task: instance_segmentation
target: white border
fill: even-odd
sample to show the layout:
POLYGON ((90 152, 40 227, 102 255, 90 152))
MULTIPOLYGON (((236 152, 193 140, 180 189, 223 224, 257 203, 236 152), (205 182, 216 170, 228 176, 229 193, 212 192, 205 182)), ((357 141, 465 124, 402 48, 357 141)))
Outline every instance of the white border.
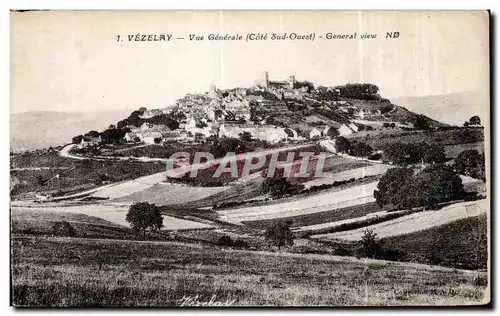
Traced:
MULTIPOLYGON (((491 9, 494 14, 498 14, 500 1, 485 0, 440 2, 433 0, 422 0, 412 3, 401 1, 364 1, 354 0, 329 2, 318 0, 291 0, 273 3, 268 0, 238 1, 221 1, 185 0, 172 3, 162 3, 150 0, 130 1, 91 0, 67 1, 8 1, 2 1, 0 43, 2 58, 0 72, 3 76, 3 90, 1 95, 6 112, 0 116, 0 125, 3 149, 1 157, 2 175, 1 201, 4 206, 1 223, 2 227, 1 251, 2 257, 2 271, 1 303, 2 315, 12 314, 16 311, 9 307, 10 293, 10 266, 8 255, 10 251, 9 238, 9 170, 9 110, 10 106, 9 93, 9 9, 92 10, 118 9, 137 10, 160 9, 208 9, 215 10, 219 9, 282 10, 322 10, 329 9, 346 10, 350 9, 399 10, 472 10, 491 9)), ((332 310, 239 310, 239 312, 267 315, 295 313, 330 313, 347 315, 353 313, 406 313, 411 310, 332 310)), ((150 310, 146 312, 160 315, 166 313, 185 314, 206 313, 207 310, 150 310)), ((108 310, 106 311, 94 311, 100 314, 106 312, 117 313, 137 313, 139 310, 108 310)), ((69 310, 65 309, 56 311, 61 313, 84 314, 86 310, 69 310)), ((498 147, 500 141, 494 125, 491 132, 495 135, 495 147, 498 147)), ((209 310, 215 313, 232 313, 236 310, 209 310)), ((450 315, 456 312, 455 310, 440 310, 441 313, 450 315)), ((426 314, 435 311, 419 310, 415 314, 426 314)), ((43 310, 36 313, 45 314, 55 312, 49 310, 43 310)), ((495 222, 491 224, 496 228, 499 215, 495 215, 495 222)), ((498 81, 490 89, 498 91, 498 81)), ((495 42, 499 42, 499 35, 495 30, 495 42)), ((495 120, 497 123, 500 115, 496 110, 495 120)), ((498 253, 498 243, 495 243, 494 253, 498 253)), ((465 313, 476 313, 478 310, 470 310, 465 313)), ((491 71, 495 74, 499 66, 496 62, 496 69, 491 71)), ((498 160, 492 161, 493 165, 497 165, 498 160)), ((30 310, 22 313, 31 313, 36 311, 30 310)), ((496 196, 495 192, 491 192, 492 196, 496 196)), ((498 16, 495 21, 498 25, 498 16)), ((498 294, 498 289, 493 291, 498 294)), ((498 295, 492 299, 496 300, 498 295)))

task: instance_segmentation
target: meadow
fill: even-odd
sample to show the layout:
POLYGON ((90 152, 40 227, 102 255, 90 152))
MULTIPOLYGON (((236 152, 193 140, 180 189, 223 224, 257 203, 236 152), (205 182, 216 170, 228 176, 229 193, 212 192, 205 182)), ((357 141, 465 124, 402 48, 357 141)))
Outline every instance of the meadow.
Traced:
POLYGON ((414 264, 400 263, 324 255, 300 254, 222 249, 194 244, 174 242, 155 242, 44 237, 13 237, 12 242, 12 298, 14 306, 179 306, 191 296, 196 304, 210 301, 213 296, 212 304, 239 306, 343 306, 412 305, 466 305, 486 303, 487 297, 485 293, 487 274, 482 272, 473 272, 414 264))
POLYGON ((394 129, 388 130, 370 131, 368 132, 364 131, 354 134, 348 136, 349 139, 355 139, 366 143, 376 150, 383 149, 390 144, 398 142, 407 143, 417 143, 424 142, 429 144, 432 143, 436 143, 444 146, 447 145, 451 145, 475 143, 484 141, 484 128, 474 128, 454 128, 437 130, 409 131, 394 129))

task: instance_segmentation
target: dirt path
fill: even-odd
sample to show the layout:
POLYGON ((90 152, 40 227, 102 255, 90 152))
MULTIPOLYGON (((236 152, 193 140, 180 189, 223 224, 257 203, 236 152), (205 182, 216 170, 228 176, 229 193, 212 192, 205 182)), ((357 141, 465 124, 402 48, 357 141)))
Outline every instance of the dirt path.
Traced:
MULTIPOLYGON (((77 145, 73 144, 69 144, 62 148, 59 154, 62 157, 73 159, 80 160, 90 159, 100 161, 114 160, 127 161, 153 162, 161 162, 165 163, 171 161, 170 159, 166 158, 160 158, 142 157, 128 156, 124 157, 112 156, 99 156, 87 157, 71 154, 70 151, 77 145)), ((150 145, 141 145, 131 148, 127 148, 128 151, 134 148, 149 146, 150 145)))

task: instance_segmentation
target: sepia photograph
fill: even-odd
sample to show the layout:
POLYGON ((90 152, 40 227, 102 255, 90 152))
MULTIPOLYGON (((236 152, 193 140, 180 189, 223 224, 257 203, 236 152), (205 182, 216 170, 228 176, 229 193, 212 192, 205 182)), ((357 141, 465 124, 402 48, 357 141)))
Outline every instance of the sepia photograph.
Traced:
POLYGON ((10 15, 10 305, 14 307, 179 307, 306 307, 487 306, 491 303, 490 11, 231 11, 217 10, 145 11, 11 10, 10 15))

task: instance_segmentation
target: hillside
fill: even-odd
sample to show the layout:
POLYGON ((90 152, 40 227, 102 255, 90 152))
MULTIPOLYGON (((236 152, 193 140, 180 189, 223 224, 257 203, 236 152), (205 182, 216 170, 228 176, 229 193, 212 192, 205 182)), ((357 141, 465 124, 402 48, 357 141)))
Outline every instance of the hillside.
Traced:
POLYGON ((472 116, 478 115, 483 118, 489 106, 489 100, 480 94, 469 92, 467 93, 460 93, 440 95, 433 95, 417 97, 407 97, 393 98, 392 103, 403 106, 414 112, 426 115, 441 122, 460 126, 472 116), (479 113, 476 111, 483 111, 483 113, 479 113))
POLYGON ((80 134, 88 132, 90 130, 102 130, 109 126, 128 114, 131 110, 110 110, 108 111, 102 111, 85 113, 71 112, 60 112, 46 111, 11 113, 10 118, 10 127, 11 151, 17 152, 26 150, 41 149, 65 144, 71 141, 71 137, 80 134))
POLYGON ((413 233, 384 239, 386 246, 402 253, 402 261, 422 262, 435 265, 453 265, 468 269, 487 269, 488 251, 487 216, 484 214, 479 216, 459 220, 443 225, 413 233))
POLYGON ((371 129, 383 129, 383 123, 397 123, 398 127, 421 129, 443 127, 448 125, 392 103, 378 94, 378 86, 366 83, 348 84, 344 86, 324 87, 314 88, 313 83, 296 81, 293 86, 254 86, 249 88, 219 89, 212 87, 210 92, 195 94, 188 94, 177 100, 173 106, 161 110, 141 108, 131 113, 117 124, 118 128, 129 128, 133 130, 146 122, 154 124, 163 124, 172 129, 181 128, 194 134, 201 132, 206 135, 218 135, 221 124, 225 124, 225 136, 236 137, 246 128, 257 138, 265 139, 267 134, 273 134, 271 128, 292 129, 291 134, 309 139, 311 130, 315 128, 323 131, 330 127, 339 128, 344 124, 356 123, 359 129, 363 130, 368 124, 371 129))

